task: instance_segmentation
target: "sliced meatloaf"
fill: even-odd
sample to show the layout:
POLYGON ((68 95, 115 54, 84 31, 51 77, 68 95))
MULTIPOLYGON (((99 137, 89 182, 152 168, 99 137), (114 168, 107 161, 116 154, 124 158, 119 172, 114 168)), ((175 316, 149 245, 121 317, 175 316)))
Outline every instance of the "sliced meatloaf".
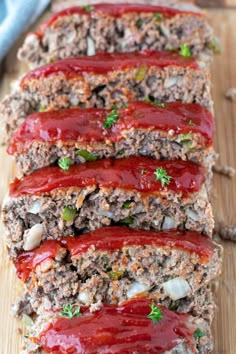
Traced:
POLYGON ((10 186, 10 193, 3 204, 2 211, 2 217, 6 230, 6 241, 12 257, 23 250, 28 250, 39 245, 42 240, 49 239, 56 239, 62 235, 66 236, 80 233, 87 229, 92 230, 115 223, 127 224, 131 227, 135 227, 147 229, 153 228, 159 230, 173 227, 184 228, 197 231, 211 236, 214 225, 211 206, 208 199, 205 186, 205 169, 197 164, 180 160, 174 161, 159 161, 144 157, 129 157, 131 158, 113 160, 109 159, 100 160, 72 166, 66 171, 56 166, 46 167, 36 171, 20 180, 16 179, 10 186))
POLYGON ((33 68, 39 66, 61 59, 83 55, 93 55, 97 52, 101 51, 112 52, 130 52, 149 49, 154 50, 179 49, 187 45, 189 48, 189 55, 193 55, 205 60, 215 50, 219 49, 211 27, 210 26, 206 15, 197 7, 198 12, 186 11, 180 3, 178 9, 172 7, 160 6, 156 0, 155 5, 141 4, 96 4, 88 6, 77 6, 65 9, 56 14, 47 22, 42 24, 37 32, 31 33, 27 36, 23 45, 18 52, 18 58, 26 62, 33 68))
MULTIPOLYGON (((167 304, 171 306, 170 301, 177 301, 188 296, 192 296, 201 288, 206 286, 221 273, 221 247, 208 238, 194 232, 172 229, 160 232, 143 230, 138 230, 120 227, 107 227, 76 237, 65 237, 58 240, 48 240, 35 250, 22 253, 15 261, 15 265, 18 275, 25 283, 29 298, 29 302, 33 310, 40 313, 47 309, 57 309, 68 303, 76 303, 88 306, 105 302, 113 304, 117 304, 137 296, 150 297, 161 303, 167 300, 167 304)), ((179 308, 180 304, 172 304, 179 308)))
POLYGON ((94 56, 68 59, 44 66, 28 73, 20 82, 20 86, 3 100, 0 106, 0 116, 4 121, 3 125, 5 140, 24 120, 29 114, 44 110, 57 110, 70 107, 94 107, 111 109, 117 106, 121 106, 133 100, 144 100, 144 98, 161 102, 180 100, 187 103, 198 103, 207 108, 212 109, 212 102, 210 94, 210 85, 208 72, 202 70, 192 58, 185 57, 171 51, 160 52, 156 51, 144 51, 131 53, 116 54, 100 53, 94 56))
POLYGON ((82 163, 106 157, 120 158, 140 155, 153 157, 157 159, 178 159, 189 160, 204 165, 210 172, 215 161, 215 155, 212 143, 214 128, 214 121, 211 113, 197 104, 189 104, 180 102, 160 103, 153 104, 139 101, 131 103, 126 108, 109 110, 94 108, 83 109, 79 108, 71 108, 58 111, 40 112, 29 116, 13 135, 8 150, 8 154, 14 154, 21 175, 28 174, 39 168, 60 162, 64 158, 69 159, 70 163, 82 163))
POLYGON ((48 312, 37 318, 36 322, 27 328, 28 332, 25 343, 24 354, 34 354, 55 353, 59 354, 74 353, 88 353, 92 354, 99 353, 115 353, 120 354, 127 353, 148 354, 152 353, 183 354, 210 353, 212 349, 212 339, 209 324, 200 318, 174 312, 149 300, 141 299, 126 302, 118 306, 105 304, 99 309, 92 313, 85 307, 80 307, 75 304, 69 304, 63 308, 60 312, 48 312))

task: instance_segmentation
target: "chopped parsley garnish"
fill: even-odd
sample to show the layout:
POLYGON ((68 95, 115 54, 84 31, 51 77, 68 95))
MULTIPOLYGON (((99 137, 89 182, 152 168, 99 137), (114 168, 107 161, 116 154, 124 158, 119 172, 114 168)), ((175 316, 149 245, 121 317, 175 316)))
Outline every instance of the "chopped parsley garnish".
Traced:
POLYGON ((121 220, 120 221, 121 224, 129 225, 133 223, 134 221, 134 219, 130 216, 127 217, 121 220))
POLYGON ((130 209, 130 208, 132 201, 127 201, 123 203, 122 208, 126 209, 130 209))
POLYGON ((86 161, 93 161, 97 160, 97 157, 88 151, 86 150, 77 150, 76 153, 76 155, 83 157, 86 161))
POLYGON ((154 17, 156 21, 160 22, 163 18, 163 14, 159 13, 154 13, 154 17))
POLYGON ((141 175, 145 174, 147 171, 144 169, 141 170, 141 175))
POLYGON ((163 188, 165 185, 169 185, 170 184, 170 180, 172 177, 167 175, 167 174, 166 170, 161 167, 159 167, 154 173, 156 177, 155 181, 161 181, 161 184, 163 188))
POLYGON ((136 27, 139 29, 141 29, 142 25, 142 21, 140 18, 136 23, 136 27))
POLYGON ((122 278, 124 274, 124 271, 109 271, 108 274, 111 280, 118 280, 122 278))
POLYGON ((196 126, 196 124, 191 121, 193 120, 189 120, 188 125, 191 126, 196 126))
POLYGON ((61 157, 58 161, 58 166, 64 170, 69 170, 69 169, 72 164, 72 160, 70 158, 66 157, 61 157))
POLYGON ((183 44, 180 46, 180 52, 179 50, 180 55, 184 56, 185 57, 191 57, 192 55, 190 48, 187 46, 189 45, 183 44))
POLYGON ((70 304, 68 305, 64 305, 63 307, 63 311, 62 309, 61 314, 63 317, 67 317, 71 319, 72 318, 78 316, 82 316, 81 312, 80 311, 80 306, 78 306, 74 311, 73 309, 74 305, 70 304))
POLYGON ((148 98, 146 98, 145 97, 144 102, 149 103, 157 107, 161 107, 164 108, 167 106, 165 105, 167 104, 156 101, 153 101, 148 98))
POLYGON ((203 332, 201 329, 197 328, 194 333, 195 334, 193 334, 195 339, 200 338, 205 336, 204 330, 203 332))
POLYGON ((112 109, 110 113, 107 114, 106 119, 106 120, 103 125, 106 128, 111 128, 114 123, 118 120, 119 116, 118 111, 117 113, 117 108, 113 108, 115 109, 112 109))
POLYGON ((87 12, 90 12, 94 10, 94 6, 84 5, 86 6, 81 6, 81 8, 87 12))
POLYGON ((150 304, 151 311, 149 315, 146 317, 152 320, 154 324, 158 323, 163 317, 161 310, 159 307, 155 306, 154 302, 151 303, 153 304, 150 304))
POLYGON ((70 222, 74 220, 75 215, 77 211, 77 209, 68 207, 64 207, 62 213, 62 219, 65 221, 70 222))

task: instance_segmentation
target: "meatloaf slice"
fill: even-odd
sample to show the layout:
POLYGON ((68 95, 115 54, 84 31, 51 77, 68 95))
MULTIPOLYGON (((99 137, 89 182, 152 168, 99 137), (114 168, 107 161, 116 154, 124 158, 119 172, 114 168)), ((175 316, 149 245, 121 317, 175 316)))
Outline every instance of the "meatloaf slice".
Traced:
POLYGON ((208 72, 202 70, 192 58, 185 57, 171 51, 160 52, 156 51, 144 51, 131 53, 116 54, 100 53, 94 56, 68 59, 44 66, 28 73, 20 82, 20 87, 2 101, 0 108, 0 114, 4 122, 5 139, 10 137, 13 132, 29 114, 43 110, 57 110, 70 107, 83 107, 114 108, 114 106, 121 106, 133 100, 141 100, 145 98, 162 102, 180 100, 187 103, 198 103, 207 108, 212 109, 212 102, 210 94, 210 85, 208 72))
POLYGON ((37 32, 31 33, 27 36, 23 45, 18 52, 18 58, 28 63, 31 68, 39 66, 58 60, 81 55, 93 55, 97 52, 101 51, 112 52, 130 52, 149 49, 150 50, 180 49, 183 46, 188 45, 191 54, 205 60, 211 55, 213 51, 219 49, 211 27, 208 23, 206 14, 202 12, 199 8, 195 9, 199 12, 185 11, 181 3, 178 9, 159 5, 157 0, 156 5, 140 4, 95 4, 91 6, 80 7, 76 6, 61 11, 50 18, 48 22, 42 24, 39 28, 37 32))
POLYGON ((159 230, 173 227, 184 228, 197 231, 211 236, 214 225, 211 206, 207 194, 205 186, 205 169, 197 164, 180 160, 174 161, 159 161, 144 157, 129 157, 131 158, 113 160, 109 159, 100 160, 72 166, 66 171, 57 166, 45 167, 36 171, 20 180, 16 179, 10 186, 10 195, 6 198, 2 208, 2 217, 6 230, 6 241, 12 257, 23 250, 28 250, 40 244, 41 240, 56 239, 62 235, 66 236, 80 233, 86 230, 92 230, 115 223, 127 224, 131 227, 148 229, 153 228, 159 230))
POLYGON ((85 307, 80 307, 75 304, 69 304, 57 312, 52 312, 48 311, 37 318, 36 322, 27 328, 28 332, 26 338, 24 350, 24 354, 65 353, 115 353, 120 354, 127 353, 148 354, 152 353, 179 354, 184 354, 209 353, 212 349, 212 338, 209 324, 200 318, 174 312, 169 310, 165 307, 145 299, 138 299, 129 301, 117 306, 105 304, 99 309, 92 313, 85 307))
POLYGON ((210 173, 215 161, 215 155, 212 144, 214 129, 214 119, 210 112, 199 105, 179 102, 161 103, 147 103, 142 101, 130 103, 126 108, 109 110, 94 108, 83 109, 79 108, 71 108, 58 111, 40 112, 29 116, 13 135, 8 150, 8 154, 14 154, 21 175, 28 174, 39 168, 60 162, 64 158, 69 159, 70 163, 82 163, 106 157, 120 158, 140 155, 153 157, 157 159, 178 159, 189 160, 204 165, 210 173))
POLYGON ((177 301, 187 296, 191 296, 201 288, 206 286, 221 273, 221 247, 208 238, 194 232, 172 229, 160 232, 143 230, 138 230, 120 227, 106 227, 78 237, 66 237, 59 240, 47 240, 38 248, 33 251, 24 252, 14 261, 18 276, 25 282, 30 299, 30 305, 35 312, 42 312, 46 309, 57 309, 68 303, 76 303, 88 306, 104 302, 116 304, 137 296, 150 297, 161 303, 167 299, 167 303, 171 301, 177 301))

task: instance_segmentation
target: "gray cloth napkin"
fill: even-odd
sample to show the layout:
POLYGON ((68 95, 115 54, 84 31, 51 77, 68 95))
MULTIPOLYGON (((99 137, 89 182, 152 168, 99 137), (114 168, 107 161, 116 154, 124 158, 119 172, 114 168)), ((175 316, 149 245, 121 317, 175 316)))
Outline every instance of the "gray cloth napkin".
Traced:
POLYGON ((12 45, 17 39, 21 34, 24 31, 31 25, 49 4, 50 0, 0 0, 0 61, 3 59, 12 45))

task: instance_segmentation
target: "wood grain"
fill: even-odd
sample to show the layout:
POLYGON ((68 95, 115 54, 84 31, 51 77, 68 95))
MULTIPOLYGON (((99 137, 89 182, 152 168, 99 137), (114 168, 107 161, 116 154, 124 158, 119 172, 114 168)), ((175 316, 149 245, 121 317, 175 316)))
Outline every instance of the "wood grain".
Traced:
MULTIPOLYGON (((216 121, 217 126, 215 144, 216 149, 220 154, 219 164, 227 164, 236 167, 236 105, 225 99, 224 94, 225 90, 236 85, 236 68, 235 64, 236 52, 236 10, 228 10, 210 10, 210 19, 221 41, 223 49, 223 55, 215 58, 212 69, 213 95, 215 101, 216 121)), ((223 242, 225 249, 223 276, 220 280, 218 296, 218 302, 219 306, 214 325, 215 348, 213 354, 236 354, 236 244, 228 242, 223 242)), ((21 327, 20 321, 12 318, 10 314, 10 306, 22 290, 21 284, 17 280, 13 269, 8 260, 4 251, 4 247, 1 239, 0 244, 0 277, 1 281, 0 290, 0 354, 17 354, 21 345, 21 337, 16 330, 21 327)), ((235 180, 230 180, 224 177, 219 176, 215 176, 214 181, 214 193, 213 204, 216 219, 236 224, 236 185, 235 180)), ((22 39, 21 39, 12 50, 5 61, 4 68, 4 74, 0 83, 0 96, 4 96, 9 90, 10 83, 25 71, 25 67, 17 62, 15 58, 16 50, 22 39)), ((14 175, 14 166, 13 162, 6 154, 2 147, 0 150, 0 164, 1 168, 0 181, 0 203, 6 193, 8 184, 14 175)), ((3 235, 3 230, 1 226, 0 231, 3 235)))

